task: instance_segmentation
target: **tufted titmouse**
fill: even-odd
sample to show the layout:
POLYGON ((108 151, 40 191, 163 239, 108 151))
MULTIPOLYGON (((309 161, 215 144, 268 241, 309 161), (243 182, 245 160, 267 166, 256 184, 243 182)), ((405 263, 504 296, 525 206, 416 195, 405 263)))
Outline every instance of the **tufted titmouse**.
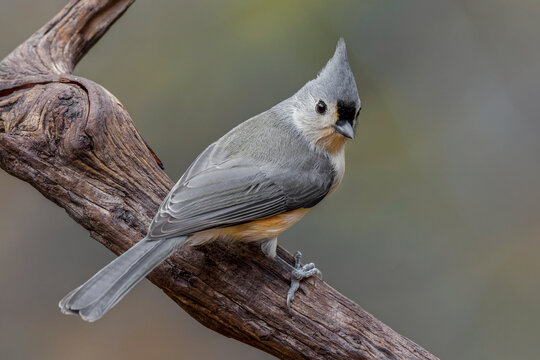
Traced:
POLYGON ((200 154, 164 199, 148 230, 147 236, 101 270, 88 281, 65 296, 58 304, 64 314, 77 314, 87 321, 94 321, 100 318, 145 276, 183 244, 197 245, 220 239, 249 242, 261 242, 261 249, 265 254, 282 262, 292 270, 291 283, 286 302, 288 308, 301 279, 321 274, 314 264, 300 265, 301 254, 297 252, 295 267, 276 256, 277 236, 297 222, 327 195, 339 185, 344 173, 344 147, 346 140, 354 137, 357 118, 361 108, 354 77, 347 60, 345 42, 340 38, 333 56, 315 79, 308 82, 296 94, 262 113, 240 124, 210 146, 200 154))

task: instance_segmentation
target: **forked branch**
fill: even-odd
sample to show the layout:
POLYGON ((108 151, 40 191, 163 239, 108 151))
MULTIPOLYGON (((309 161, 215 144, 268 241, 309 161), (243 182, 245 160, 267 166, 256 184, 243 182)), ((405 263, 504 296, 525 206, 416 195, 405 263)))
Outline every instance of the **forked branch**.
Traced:
MULTIPOLYGON (((75 65, 91 47, 135 0, 72 0, 60 13, 0 62, 0 166, 9 173, 31 184, 46 197, 65 209, 70 216, 89 231, 93 237, 118 255, 144 236, 151 218, 173 183, 162 170, 159 161, 136 130, 128 113, 113 95, 94 82, 71 75, 75 65)), ((289 315, 283 302, 289 279, 283 268, 262 256, 257 246, 234 246, 218 243, 200 248, 185 248, 177 252, 149 275, 149 279, 198 321, 213 330, 285 359, 437 359, 433 355, 391 329, 319 279, 309 279, 303 286, 306 294, 298 293, 289 315)), ((283 249, 278 249, 281 255, 292 259, 283 249)))

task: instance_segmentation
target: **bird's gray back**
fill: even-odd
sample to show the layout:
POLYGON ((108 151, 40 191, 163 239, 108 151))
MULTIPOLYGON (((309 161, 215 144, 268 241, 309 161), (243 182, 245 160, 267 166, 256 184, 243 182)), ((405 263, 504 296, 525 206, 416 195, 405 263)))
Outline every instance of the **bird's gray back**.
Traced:
POLYGON ((303 161, 311 157, 318 157, 322 162, 327 162, 327 158, 318 152, 313 151, 305 138, 296 128, 292 122, 283 115, 276 109, 271 109, 242 123, 218 140, 218 146, 231 157, 236 157, 249 158, 262 164, 273 164, 277 166, 295 166, 302 165, 303 161))

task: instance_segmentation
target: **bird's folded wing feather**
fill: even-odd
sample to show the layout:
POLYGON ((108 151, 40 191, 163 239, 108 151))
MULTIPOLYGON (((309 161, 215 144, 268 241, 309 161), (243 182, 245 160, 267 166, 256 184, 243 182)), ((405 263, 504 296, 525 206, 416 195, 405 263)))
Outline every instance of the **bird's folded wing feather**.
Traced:
POLYGON ((332 178, 331 174, 320 174, 316 170, 297 168, 276 168, 250 160, 240 158, 222 159, 214 143, 198 157, 171 191, 162 204, 151 225, 147 237, 152 240, 192 234, 199 231, 217 227, 225 227, 261 219, 299 208, 313 206, 326 195, 331 185, 332 178))

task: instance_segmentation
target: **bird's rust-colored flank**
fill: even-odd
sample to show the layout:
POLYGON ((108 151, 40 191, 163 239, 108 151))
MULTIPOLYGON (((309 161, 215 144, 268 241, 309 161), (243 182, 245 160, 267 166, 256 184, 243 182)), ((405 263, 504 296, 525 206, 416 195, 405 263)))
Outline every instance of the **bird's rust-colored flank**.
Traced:
POLYGON ((221 228, 211 229, 194 234, 189 240, 190 245, 197 245, 219 239, 231 239, 245 241, 255 241, 274 238, 289 228, 297 222, 312 209, 301 208, 263 219, 229 227, 221 228))

